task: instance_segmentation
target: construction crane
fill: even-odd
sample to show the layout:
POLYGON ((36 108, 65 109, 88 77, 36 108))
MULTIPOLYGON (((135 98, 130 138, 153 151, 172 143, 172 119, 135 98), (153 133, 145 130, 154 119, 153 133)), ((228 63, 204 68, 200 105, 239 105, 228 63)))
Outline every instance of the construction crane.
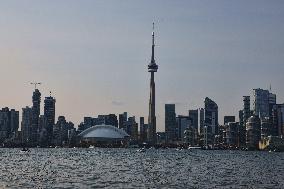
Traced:
POLYGON ((36 87, 37 85, 41 85, 43 83, 39 82, 31 82, 30 84, 35 86, 35 89, 38 89, 36 87))

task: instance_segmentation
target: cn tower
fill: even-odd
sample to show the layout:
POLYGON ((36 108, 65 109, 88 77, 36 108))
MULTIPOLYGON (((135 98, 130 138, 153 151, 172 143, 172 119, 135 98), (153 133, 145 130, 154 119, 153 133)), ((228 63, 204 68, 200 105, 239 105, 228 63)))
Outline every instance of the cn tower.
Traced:
POLYGON ((151 74, 150 83, 150 91, 149 108, 148 127, 147 133, 147 137, 148 143, 153 145, 154 144, 156 143, 156 124, 155 105, 155 88, 154 73, 157 72, 158 68, 158 66, 155 62, 154 51, 155 44, 154 37, 154 23, 153 23, 152 42, 152 50, 151 61, 148 66, 148 72, 152 73, 151 74))

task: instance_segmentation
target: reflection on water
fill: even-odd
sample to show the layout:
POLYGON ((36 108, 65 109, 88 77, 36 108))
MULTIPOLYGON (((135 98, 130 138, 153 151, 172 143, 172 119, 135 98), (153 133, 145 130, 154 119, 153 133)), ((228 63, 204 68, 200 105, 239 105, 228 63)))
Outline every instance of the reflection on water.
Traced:
POLYGON ((232 151, 219 151, 187 150, 177 151, 173 149, 163 150, 148 150, 143 153, 139 153, 134 149, 96 149, 31 149, 31 152, 21 152, 20 149, 0 149, 0 188, 4 187, 9 188, 284 188, 284 153, 254 152, 232 151))

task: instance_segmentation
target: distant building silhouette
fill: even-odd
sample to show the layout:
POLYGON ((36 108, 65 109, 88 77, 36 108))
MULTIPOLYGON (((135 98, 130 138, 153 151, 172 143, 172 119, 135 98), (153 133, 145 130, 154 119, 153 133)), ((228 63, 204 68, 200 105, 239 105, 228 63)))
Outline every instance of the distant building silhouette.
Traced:
POLYGON ((126 132, 130 135, 132 140, 137 142, 138 140, 138 124, 135 119, 135 116, 131 116, 133 117, 129 117, 127 121, 125 123, 126 128, 126 132))
POLYGON ((93 126, 97 125, 101 125, 105 124, 115 126, 113 127, 118 127, 118 123, 117 116, 114 114, 110 114, 106 115, 99 115, 95 118, 91 117, 84 117, 84 122, 79 124, 78 128, 78 132, 81 132, 93 126))
POLYGON ((277 136, 284 136, 284 104, 277 104, 273 106, 272 113, 272 135, 277 136))
POLYGON ((30 143, 32 128, 32 116, 33 116, 32 112, 32 108, 31 108, 27 106, 24 108, 22 108, 22 119, 21 126, 22 138, 22 142, 27 145, 28 144, 30 143))
POLYGON ((140 132, 139 137, 140 135, 140 140, 141 142, 145 142, 147 138, 147 128, 145 128, 145 126, 144 117, 140 117, 140 132))
POLYGON ((166 142, 169 143, 170 143, 177 139, 176 134, 177 126, 176 121, 175 104, 165 104, 165 134, 166 142))
POLYGON ((119 114, 119 127, 120 129, 124 129, 126 132, 126 128, 125 124, 128 118, 127 113, 128 112, 123 112, 125 113, 119 114))
POLYGON ((41 119, 47 119, 45 120, 41 120, 44 121, 46 123, 45 128, 45 129, 47 133, 47 144, 50 145, 52 140, 53 131, 53 127, 55 123, 55 107, 56 99, 54 97, 50 96, 49 97, 45 97, 44 104, 44 117, 41 119))
POLYGON ((239 124, 238 123, 229 121, 230 122, 226 122, 225 126, 225 130, 224 141, 228 148, 229 147, 234 148, 239 147, 239 136, 238 132, 239 128, 239 124))
POLYGON ((69 138, 68 138, 70 131, 74 130, 74 124, 71 122, 67 122, 64 116, 60 116, 59 115, 58 120, 54 126, 53 131, 53 144, 56 146, 67 146, 69 143, 69 138))
POLYGON ((212 100, 210 98, 206 97, 204 102, 205 108, 204 107, 205 112, 205 116, 204 127, 206 127, 206 134, 205 138, 207 139, 207 144, 213 144, 215 135, 218 135, 218 107, 216 103, 212 100))
POLYGON ((188 113, 189 119, 190 119, 192 123, 192 127, 193 127, 195 131, 198 131, 198 109, 194 110, 189 110, 189 115, 188 113))
POLYGON ((177 129, 177 140, 180 141, 184 141, 184 133, 186 129, 191 128, 192 123, 188 116, 185 116, 179 115, 176 117, 177 129))
POLYGON ((253 89, 254 103, 253 102, 254 108, 254 114, 260 116, 260 118, 267 117, 268 117, 272 114, 272 110, 269 108, 272 108, 275 103, 276 105, 276 95, 271 93, 267 90, 264 90, 259 88, 257 89, 253 89))
POLYGON ((235 122, 235 116, 224 116, 224 125, 230 122, 235 122))
POLYGON ((5 142, 5 140, 15 137, 17 130, 18 132, 19 124, 19 112, 14 109, 9 110, 9 108, 7 107, 1 109, 0 112, 0 142, 5 142))
POLYGON ((38 127, 40 111, 41 95, 40 91, 37 89, 35 89, 34 93, 33 91, 32 102, 33 103, 32 110, 32 126, 31 131, 30 142, 32 146, 36 146, 38 141, 38 127))
POLYGON ((200 108, 199 111, 199 128, 198 132, 201 137, 204 133, 204 127, 205 115, 204 108, 200 108))
POLYGON ((53 131, 50 132, 52 133, 48 133, 47 129, 48 121, 45 115, 40 115, 39 119, 38 130, 38 145, 42 147, 48 147, 51 143, 52 137, 50 140, 49 137, 53 135, 52 134, 53 131))
POLYGON ((259 149, 259 142, 261 138, 261 122, 259 117, 255 115, 253 115, 247 120, 246 127, 246 144, 248 149, 251 150, 255 150, 259 149))

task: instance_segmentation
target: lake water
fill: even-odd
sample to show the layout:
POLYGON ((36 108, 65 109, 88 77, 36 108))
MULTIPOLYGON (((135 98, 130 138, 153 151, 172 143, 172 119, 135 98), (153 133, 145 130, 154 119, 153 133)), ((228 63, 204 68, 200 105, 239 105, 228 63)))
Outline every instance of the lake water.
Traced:
POLYGON ((58 149, 31 149, 31 152, 21 152, 20 149, 0 149, 0 188, 111 188, 284 188, 284 153, 280 153, 235 151, 225 151, 185 150, 177 151, 174 149, 160 150, 148 150, 139 154, 135 149, 105 149, 101 148, 89 149, 58 149))

